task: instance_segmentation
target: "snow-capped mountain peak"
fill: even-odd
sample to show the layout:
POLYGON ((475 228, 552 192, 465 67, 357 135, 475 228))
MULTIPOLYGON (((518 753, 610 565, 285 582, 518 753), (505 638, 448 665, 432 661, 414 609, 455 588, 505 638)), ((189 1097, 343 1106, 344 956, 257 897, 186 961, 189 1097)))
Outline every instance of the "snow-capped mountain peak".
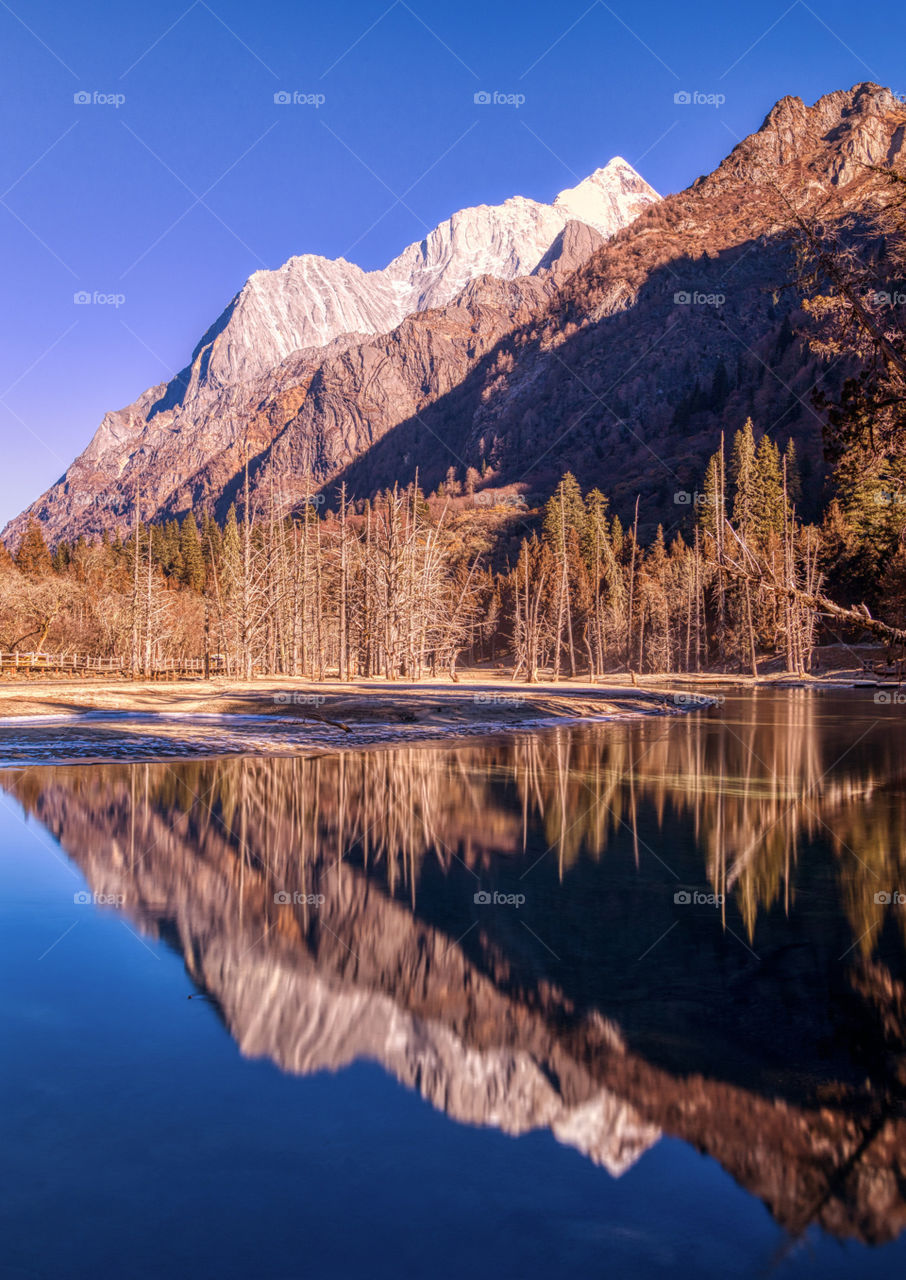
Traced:
POLYGON ((309 366, 334 343, 393 333, 410 314, 449 305, 476 277, 489 276, 505 281, 575 267, 600 247, 601 240, 629 224, 658 194, 624 161, 617 158, 548 204, 517 195, 496 206, 483 204, 459 210, 397 256, 384 269, 367 271, 342 257, 334 259, 311 253, 293 256, 277 269, 255 271, 197 343, 186 368, 165 384, 149 389, 127 408, 107 414, 89 444, 57 484, 5 529, 4 537, 18 539, 29 516, 37 512, 52 538, 111 526, 133 502, 140 472, 147 502, 158 510, 202 474, 216 456, 225 458, 245 430, 263 396, 286 381, 282 370, 302 353, 309 366), (90 503, 78 494, 93 493, 90 503))
POLYGON ((471 279, 484 274, 508 280, 532 273, 569 220, 582 221, 607 237, 628 224, 649 204, 660 197, 622 158, 616 158, 574 188, 561 192, 551 205, 518 195, 498 205, 478 205, 460 210, 433 229, 425 238, 409 245, 385 269, 367 272, 342 258, 333 260, 312 254, 296 256, 274 271, 258 271, 252 276, 213 329, 212 350, 196 349, 195 360, 204 358, 204 379, 221 387, 262 373, 296 350, 324 345, 344 333, 372 334, 390 330, 415 311, 446 305, 471 279))
POLYGON ((635 218, 650 203, 660 197, 622 157, 615 157, 605 166, 598 169, 574 187, 562 190, 553 202, 553 208, 563 212, 568 217, 592 226, 606 237, 611 236, 635 218))

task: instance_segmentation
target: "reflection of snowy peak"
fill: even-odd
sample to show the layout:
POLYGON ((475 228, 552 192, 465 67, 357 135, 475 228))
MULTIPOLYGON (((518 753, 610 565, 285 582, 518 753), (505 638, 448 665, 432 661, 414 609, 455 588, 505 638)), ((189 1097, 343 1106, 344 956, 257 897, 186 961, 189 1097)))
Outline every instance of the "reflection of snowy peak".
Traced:
POLYGON ((529 1052, 504 1048, 481 1050, 466 1045, 443 1023, 418 1019, 387 996, 360 988, 338 989, 313 972, 303 973, 294 968, 275 969, 265 957, 251 965, 252 955, 239 957, 216 945, 204 952, 202 980, 222 999, 226 1019, 245 1056, 270 1058, 285 1070, 306 1075, 321 1070, 337 1070, 361 1058, 374 1061, 460 1123, 495 1127, 513 1136, 546 1126, 561 1143, 571 1146, 618 1177, 660 1138, 660 1129, 643 1121, 631 1105, 587 1080, 588 1099, 570 1107, 529 1052))
MULTIPOLYGON (((288 908, 274 908, 274 887, 252 873, 240 891, 240 910, 233 909, 238 883, 234 855, 217 823, 200 839, 193 828, 175 820, 167 805, 143 815, 134 834, 125 783, 104 789, 101 809, 93 792, 89 802, 58 784, 43 792, 38 817, 80 863, 95 893, 124 898, 130 921, 157 937, 165 921, 170 942, 181 951, 193 980, 214 999, 243 1055, 270 1059, 285 1071, 301 1075, 340 1070, 362 1059, 377 1063, 440 1110, 463 1123, 497 1128, 513 1136, 548 1127, 555 1137, 619 1177, 661 1137, 659 1126, 643 1120, 634 1106, 596 1081, 588 1062, 576 1060, 540 1020, 518 1007, 473 965, 449 936, 419 921, 405 902, 385 896, 363 871, 329 858, 308 866, 307 891, 330 888, 326 903, 304 923, 288 908), (136 837, 149 855, 135 860, 128 849, 136 837)), ((595 1010, 587 1024, 602 1056, 622 1057, 626 1050, 618 1028, 595 1010)))

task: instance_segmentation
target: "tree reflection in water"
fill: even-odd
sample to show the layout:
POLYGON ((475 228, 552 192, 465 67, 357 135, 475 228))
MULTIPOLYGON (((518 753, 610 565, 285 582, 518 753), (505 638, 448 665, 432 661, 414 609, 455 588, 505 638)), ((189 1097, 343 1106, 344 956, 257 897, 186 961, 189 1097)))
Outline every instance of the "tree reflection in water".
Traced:
POLYGON ((880 707, 861 695, 790 691, 733 698, 709 714, 610 726, 576 727, 451 748, 411 747, 292 759, 233 758, 188 763, 26 769, 6 772, 1 783, 58 838, 98 893, 125 895, 126 911, 143 930, 172 942, 242 1048, 300 1073, 371 1057, 457 1118, 517 1132, 542 1125, 618 1174, 665 1131, 714 1156, 794 1233, 816 1220, 828 1231, 879 1242, 897 1235, 906 1221, 904 927, 906 730, 897 707, 880 707))

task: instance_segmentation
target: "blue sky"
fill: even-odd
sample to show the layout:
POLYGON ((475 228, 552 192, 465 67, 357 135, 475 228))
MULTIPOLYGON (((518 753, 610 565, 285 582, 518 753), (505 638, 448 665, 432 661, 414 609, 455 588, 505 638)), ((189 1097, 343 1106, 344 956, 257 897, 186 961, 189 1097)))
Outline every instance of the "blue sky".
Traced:
POLYGON ((889 0, 863 5, 796 0, 748 5, 572 0, 546 5, 478 0, 352 0, 328 5, 280 0, 152 0, 142 5, 80 0, 0 0, 0 109, 5 144, 0 162, 0 249, 6 294, 0 361, 0 420, 5 464, 0 472, 0 526, 53 482, 88 441, 106 410, 121 407, 183 366, 197 339, 251 272, 307 250, 377 268, 457 208, 521 194, 546 201, 619 153, 662 193, 680 189, 716 164, 787 93, 812 101, 826 92, 872 79, 906 92, 904 6, 889 0), (524 97, 519 106, 475 103, 481 91, 524 97), (719 106, 676 103, 681 91, 724 97, 719 106), (122 300, 75 305, 76 291, 122 300), (324 101, 274 102, 281 92, 324 101))

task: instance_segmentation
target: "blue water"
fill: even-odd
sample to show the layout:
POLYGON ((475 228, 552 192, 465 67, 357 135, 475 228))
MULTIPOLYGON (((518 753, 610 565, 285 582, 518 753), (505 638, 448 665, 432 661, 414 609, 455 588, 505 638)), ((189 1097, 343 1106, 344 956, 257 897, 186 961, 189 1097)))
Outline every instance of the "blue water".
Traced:
POLYGON ((906 1238, 877 1248, 837 1240, 815 1227, 792 1243, 759 1200, 742 1190, 718 1164, 675 1138, 663 1137, 618 1179, 542 1130, 518 1137, 456 1123, 370 1062, 308 1076, 284 1074, 269 1061, 244 1058, 209 1000, 199 996, 179 954, 165 943, 143 934, 122 910, 73 903, 73 894, 91 888, 55 840, 8 795, 0 795, 0 912, 2 1067, 0 1274, 4 1277, 209 1277, 221 1280, 293 1280, 297 1277, 551 1277, 583 1275, 741 1277, 891 1277, 906 1274, 906 1238))

